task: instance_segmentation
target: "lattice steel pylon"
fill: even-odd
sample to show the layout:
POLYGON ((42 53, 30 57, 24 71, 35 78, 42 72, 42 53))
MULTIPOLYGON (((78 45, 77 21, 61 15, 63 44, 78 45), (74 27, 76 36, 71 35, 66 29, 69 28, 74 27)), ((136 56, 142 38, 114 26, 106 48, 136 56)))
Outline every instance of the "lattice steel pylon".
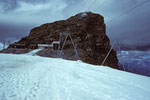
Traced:
MULTIPOLYGON (((68 33, 67 33, 64 41, 62 46, 61 50, 58 50, 58 54, 59 52, 58 57, 62 58, 64 46, 65 46, 68 36, 69 37, 72 43, 74 50, 76 56, 79 61, 80 59, 80 58, 77 51, 76 46, 71 36, 70 32, 68 33)), ((61 41, 62 34, 60 32, 60 36, 59 40, 61 43, 62 39, 61 41)))
POLYGON ((5 48, 5 41, 3 41, 3 51, 5 48))

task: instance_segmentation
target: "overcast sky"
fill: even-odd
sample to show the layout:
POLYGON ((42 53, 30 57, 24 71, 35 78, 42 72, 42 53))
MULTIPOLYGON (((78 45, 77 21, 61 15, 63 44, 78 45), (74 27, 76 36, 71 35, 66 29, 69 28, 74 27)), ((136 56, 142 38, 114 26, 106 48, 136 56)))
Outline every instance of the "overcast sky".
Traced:
POLYGON ((104 16, 107 27, 107 34, 111 40, 112 43, 114 40, 118 40, 123 43, 132 44, 150 44, 150 1, 149 1, 128 13, 116 19, 109 23, 107 23, 108 21, 125 12, 131 8, 134 7, 140 3, 144 1, 145 0, 0 0, 0 41, 7 40, 18 40, 23 37, 28 35, 31 29, 35 27, 45 23, 49 23, 58 20, 66 19, 71 16, 75 15, 80 12, 88 11, 92 11, 93 12, 98 13, 104 16))

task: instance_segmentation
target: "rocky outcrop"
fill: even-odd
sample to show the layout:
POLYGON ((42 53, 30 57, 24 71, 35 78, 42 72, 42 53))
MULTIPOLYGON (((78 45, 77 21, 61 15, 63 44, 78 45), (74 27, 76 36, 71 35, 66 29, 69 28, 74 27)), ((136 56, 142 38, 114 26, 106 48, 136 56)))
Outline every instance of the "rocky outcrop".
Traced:
POLYGON ((5 50, 0 51, 0 53, 3 53, 12 54, 10 53, 15 54, 23 54, 27 53, 31 51, 31 49, 20 49, 10 48, 6 48, 8 49, 3 49, 5 50))
MULTIPOLYGON (((61 42, 63 42, 65 40, 66 34, 70 33, 76 46, 77 51, 81 60, 87 63, 97 65, 101 65, 105 57, 111 48, 109 39, 106 34, 106 27, 104 23, 104 19, 103 16, 89 12, 84 12, 86 13, 80 13, 66 20, 57 21, 52 23, 48 23, 32 29, 29 35, 29 36, 23 38, 19 41, 16 43, 23 44, 49 44, 53 42, 51 41, 58 41, 60 38, 60 33, 61 35, 61 42)), ((62 56, 66 59, 75 60, 79 59, 75 56, 74 49, 71 42, 69 38, 68 38, 65 46, 64 47, 64 51, 63 49, 64 56, 62 56)), ((104 65, 114 68, 118 69, 118 61, 116 56, 116 52, 112 50, 112 51, 109 56, 104 65)), ((42 51, 42 53, 39 52, 39 55, 44 56, 46 54, 45 56, 47 56, 51 57, 52 54, 54 56, 54 54, 52 53, 56 53, 56 51, 54 52, 52 50, 48 51, 42 51)))

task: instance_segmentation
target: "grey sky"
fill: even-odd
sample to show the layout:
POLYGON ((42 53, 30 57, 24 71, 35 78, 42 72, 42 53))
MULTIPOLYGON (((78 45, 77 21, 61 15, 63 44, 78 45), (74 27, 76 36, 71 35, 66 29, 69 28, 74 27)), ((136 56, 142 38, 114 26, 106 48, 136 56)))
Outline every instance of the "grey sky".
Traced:
MULTIPOLYGON (((66 19, 80 12, 88 11, 92 11, 93 12, 98 13, 104 16, 106 22, 121 14, 127 10, 135 6, 141 2, 145 1, 143 0, 0 0, 0 41, 7 40, 17 40, 24 36, 27 36, 32 28, 40 25, 44 23, 49 23, 57 20, 66 19), (90 5, 93 4, 92 6, 90 5)), ((122 42, 130 44, 150 44, 150 12, 150 2, 148 2, 135 9, 129 13, 117 19, 112 22, 106 24, 107 26, 107 34, 110 38, 112 42, 117 39, 121 41, 122 42)))

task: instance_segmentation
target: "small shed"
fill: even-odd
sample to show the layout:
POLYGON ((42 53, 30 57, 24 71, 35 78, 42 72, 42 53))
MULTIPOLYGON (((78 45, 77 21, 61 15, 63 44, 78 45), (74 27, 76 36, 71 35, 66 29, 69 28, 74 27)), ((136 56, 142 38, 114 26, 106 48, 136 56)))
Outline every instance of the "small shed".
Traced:
POLYGON ((58 50, 60 47, 60 41, 54 41, 52 42, 53 48, 54 50, 58 50))

